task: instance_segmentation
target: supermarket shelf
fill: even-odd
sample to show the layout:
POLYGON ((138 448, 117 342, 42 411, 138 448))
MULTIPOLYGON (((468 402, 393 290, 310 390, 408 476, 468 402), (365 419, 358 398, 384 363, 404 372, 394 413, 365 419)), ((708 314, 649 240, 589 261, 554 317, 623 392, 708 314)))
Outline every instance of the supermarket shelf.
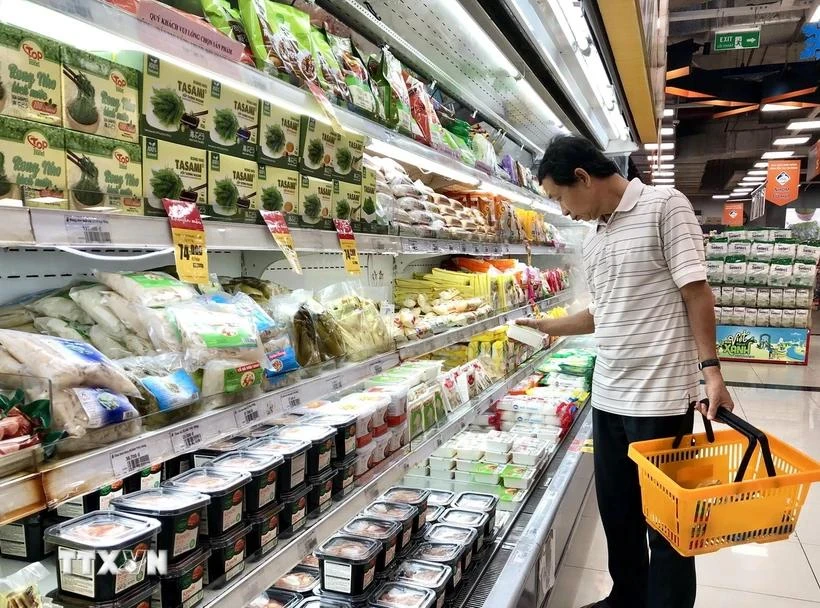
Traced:
POLYGON ((294 566, 304 556, 331 536, 347 521, 353 517, 388 488, 400 482, 409 469, 427 459, 434 450, 465 428, 494 401, 506 394, 513 386, 532 373, 536 362, 540 360, 542 355, 560 347, 560 340, 548 349, 540 351, 512 373, 492 386, 450 415, 444 424, 428 431, 424 435, 413 440, 413 451, 404 450, 390 456, 362 478, 363 482, 346 500, 336 506, 311 527, 307 528, 296 536, 283 542, 280 548, 246 571, 245 575, 223 590, 206 592, 204 608, 233 608, 246 605, 294 566))
MULTIPOLYGON (((435 351, 448 345, 467 340, 474 335, 525 316, 532 310, 532 305, 527 305, 512 309, 508 311, 492 315, 480 321, 461 328, 454 329, 422 339, 408 342, 399 346, 398 353, 401 360, 405 360, 417 357, 435 351)), ((560 305, 571 301, 571 294, 567 291, 542 300, 536 303, 543 308, 560 305)))
POLYGON ((510 255, 524 255, 529 251, 532 255, 542 255, 572 253, 573 249, 563 244, 553 245, 533 245, 529 246, 519 243, 486 243, 457 240, 423 238, 411 237, 401 237, 400 252, 409 255, 417 254, 422 255, 464 254, 477 255, 488 257, 510 255))

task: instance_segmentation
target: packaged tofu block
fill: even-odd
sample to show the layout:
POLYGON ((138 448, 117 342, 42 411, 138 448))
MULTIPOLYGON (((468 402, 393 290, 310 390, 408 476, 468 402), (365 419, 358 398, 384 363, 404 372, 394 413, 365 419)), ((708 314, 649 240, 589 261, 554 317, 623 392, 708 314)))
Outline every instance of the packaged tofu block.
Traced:
POLYGON ((139 110, 141 75, 138 70, 68 46, 63 46, 61 51, 62 67, 63 125, 69 129, 118 140, 139 144, 139 110))
POLYGON ((62 126, 62 109, 60 45, 55 41, 9 25, 0 24, 0 81, 3 94, 0 98, 0 114, 57 126, 62 126))
POLYGON ((318 121, 311 117, 301 117, 300 149, 300 174, 329 181, 333 178, 333 167, 339 136, 330 125, 318 121))
MULTIPOLYGON (((257 173, 259 208, 266 210, 282 212, 289 226, 298 226, 299 220, 299 199, 300 177, 297 171, 260 164, 257 164, 257 173)), ((257 224, 262 222, 261 216, 257 215, 257 224)))
POLYGON ((210 87, 210 115, 207 145, 207 150, 256 161, 259 121, 259 99, 212 79, 210 87))
POLYGON ((205 205, 200 207, 203 216, 211 216, 214 220, 244 223, 255 223, 258 209, 257 166, 255 161, 227 155, 216 152, 208 152, 208 198, 205 205))
POLYGON ((333 229, 330 210, 333 198, 333 184, 329 181, 302 175, 300 184, 299 195, 300 226, 308 228, 333 229))
POLYGON ((212 118, 210 110, 210 100, 211 80, 154 56, 146 54, 143 61, 143 80, 141 122, 142 135, 161 139, 184 145, 201 148, 206 147, 208 129, 212 118))
POLYGON ((298 170, 299 166, 300 137, 301 129, 301 116, 276 106, 266 101, 262 101, 260 107, 258 149, 258 160, 260 164, 270 165, 285 169, 298 170))
POLYGON ((65 135, 67 186, 68 184, 70 208, 78 210, 89 210, 113 212, 131 215, 143 215, 143 199, 141 150, 138 144, 66 130, 65 135))
POLYGON ((193 202, 201 206, 205 204, 208 196, 207 157, 205 150, 181 145, 151 137, 144 137, 142 149, 144 204, 145 215, 165 217, 166 213, 162 203, 163 198, 193 202))
POLYGON ((66 194, 66 170, 65 166, 64 133, 62 129, 44 124, 4 116, 0 116, 0 199, 12 201, 23 201, 26 206, 44 208, 65 209, 69 206, 66 194))
POLYGON ((332 215, 334 219, 339 219, 354 220, 359 218, 362 204, 362 193, 361 186, 351 183, 338 180, 333 180, 332 215))

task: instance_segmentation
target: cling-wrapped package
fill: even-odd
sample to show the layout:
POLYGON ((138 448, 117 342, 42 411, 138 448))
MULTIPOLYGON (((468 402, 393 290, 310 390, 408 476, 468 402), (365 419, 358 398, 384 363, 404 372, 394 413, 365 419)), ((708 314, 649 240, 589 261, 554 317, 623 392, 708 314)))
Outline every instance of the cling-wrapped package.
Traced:
POLYGON ((47 335, 73 340, 82 341, 86 341, 86 338, 74 327, 65 321, 61 319, 49 317, 36 317, 33 322, 34 327, 41 333, 47 335))
MULTIPOLYGON (((190 374, 184 369, 181 355, 177 353, 129 358, 117 361, 139 388, 143 398, 136 406, 141 415, 150 415, 162 412, 168 413, 195 403, 200 399, 200 389, 190 374)), ((167 423, 173 421, 175 417, 165 417, 161 422, 167 423)), ((158 422, 152 417, 151 422, 158 422)))
POLYGON ((138 412, 125 396, 109 390, 97 388, 72 388, 54 391, 52 407, 53 421, 52 426, 53 430, 63 430, 73 437, 83 437, 89 429, 98 429, 123 422, 138 417, 138 412))
POLYGON ((143 272, 123 273, 95 271, 96 278, 103 284, 130 302, 148 307, 160 307, 193 299, 197 294, 193 287, 182 282, 168 274, 161 272, 143 272))
POLYGON ((354 282, 345 282, 326 287, 317 294, 320 302, 325 305, 340 327, 345 349, 349 357, 365 358, 379 352, 384 352, 392 347, 390 333, 373 300, 360 296, 362 288, 354 282))
POLYGON ((126 328, 117 316, 104 302, 104 293, 108 291, 104 285, 83 285, 72 288, 69 293, 72 300, 96 323, 102 326, 109 335, 120 338, 127 333, 126 328))
POLYGON ((44 297, 26 305, 26 308, 35 312, 40 316, 56 318, 71 323, 75 323, 83 325, 91 325, 93 321, 68 295, 67 291, 63 290, 58 296, 57 294, 44 297))

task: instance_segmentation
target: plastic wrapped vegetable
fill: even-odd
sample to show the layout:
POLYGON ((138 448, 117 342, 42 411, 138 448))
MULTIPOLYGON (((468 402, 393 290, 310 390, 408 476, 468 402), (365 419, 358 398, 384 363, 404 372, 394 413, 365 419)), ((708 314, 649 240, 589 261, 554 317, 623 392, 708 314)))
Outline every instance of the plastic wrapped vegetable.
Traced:
POLYGON ((35 328, 41 333, 48 335, 72 340, 85 341, 86 338, 73 327, 61 319, 46 317, 37 317, 33 322, 35 328))
POLYGON ((287 323, 291 328, 291 344, 298 364, 303 367, 313 366, 345 354, 344 341, 341 335, 341 329, 331 314, 320 304, 311 297, 310 293, 303 290, 298 290, 290 294, 271 299, 271 309, 274 313, 276 320, 287 323))
POLYGON ((326 306, 340 327, 345 349, 349 357, 363 358, 388 349, 392 346, 388 329, 374 302, 359 295, 362 289, 354 283, 346 282, 327 287, 317 294, 320 302, 326 306))
POLYGON ((78 323, 84 325, 91 325, 93 321, 68 295, 68 290, 63 290, 52 295, 46 296, 26 305, 27 308, 43 316, 61 319, 67 322, 78 323))
POLYGON ((102 326, 98 325, 92 325, 89 331, 89 338, 91 343, 101 352, 106 356, 112 359, 119 359, 129 357, 133 355, 124 345, 108 334, 102 326))
POLYGON ((149 307, 158 307, 189 300, 197 296, 196 291, 190 286, 163 272, 147 272, 121 273, 96 271, 95 275, 98 280, 130 302, 149 307))
POLYGON ((103 293, 107 291, 105 287, 101 285, 86 285, 73 288, 69 292, 71 297, 93 321, 102 326, 108 334, 117 337, 123 337, 127 333, 125 327, 112 310, 105 305, 103 293))
POLYGON ((54 393, 53 414, 53 428, 66 431, 70 435, 74 437, 83 437, 88 429, 96 429, 138 417, 138 412, 125 396, 106 389, 94 388, 72 388, 58 391, 54 393))
MULTIPOLYGON (((119 364, 140 389, 143 400, 137 403, 137 408, 142 415, 148 415, 160 412, 170 412, 196 403, 200 397, 200 390, 193 378, 183 367, 182 358, 178 353, 151 356, 120 359, 119 364)), ((180 416, 167 416, 158 421, 171 422, 180 416)), ((154 417, 151 422, 158 422, 154 417)))

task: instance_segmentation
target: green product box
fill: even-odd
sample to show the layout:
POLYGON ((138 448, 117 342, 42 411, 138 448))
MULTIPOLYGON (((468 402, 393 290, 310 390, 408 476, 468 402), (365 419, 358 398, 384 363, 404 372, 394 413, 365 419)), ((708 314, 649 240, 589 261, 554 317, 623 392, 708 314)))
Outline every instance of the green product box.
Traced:
POLYGON ((130 215, 143 215, 143 196, 141 150, 137 144, 73 131, 65 131, 66 169, 70 208, 78 210, 91 210, 110 211, 130 215))
POLYGON ((208 198, 205 205, 200 208, 204 216, 211 216, 213 220, 244 223, 255 223, 258 210, 257 165, 255 161, 209 151, 208 174, 208 198))
POLYGON ((205 148, 211 116, 210 97, 211 83, 209 79, 171 63, 149 54, 144 54, 141 125, 142 135, 193 147, 205 148))
POLYGON ((278 107, 266 101, 262 101, 259 122, 258 163, 293 170, 298 170, 302 119, 299 115, 278 107))
POLYGON ((299 190, 299 200, 300 226, 304 228, 314 228, 330 230, 334 229, 330 211, 332 202, 333 190, 332 182, 302 175, 299 190))
POLYGON ((257 134, 259 126, 259 99, 212 79, 210 89, 210 100, 209 127, 207 145, 208 150, 255 161, 257 154, 257 134))
POLYGON ((333 130, 331 126, 309 117, 302 117, 301 122, 300 149, 300 174, 329 181, 333 178, 333 164, 336 152, 339 135, 333 130))
POLYGON ((333 219, 346 219, 352 221, 358 219, 362 204, 362 193, 361 186, 339 180, 333 180, 332 215, 333 219))
POLYGON ((62 73, 63 123, 66 128, 108 138, 139 144, 139 112, 141 73, 137 70, 71 47, 62 46, 62 73))
MULTIPOLYGON (((259 164, 257 177, 258 181, 259 203, 261 209, 282 212, 289 226, 297 227, 299 223, 299 201, 300 177, 297 171, 259 164)), ((261 217, 257 215, 257 223, 263 223, 261 217)))
POLYGON ((0 115, 35 121, 55 126, 62 126, 62 106, 60 45, 55 41, 9 25, 0 24, 0 115))
POLYGON ((163 198, 196 202, 200 207, 208 201, 207 156, 205 150, 181 145, 150 137, 143 137, 142 153, 143 175, 143 188, 145 200, 144 211, 146 216, 166 216, 162 202, 163 198))
POLYGON ((26 206, 44 208, 67 209, 65 142, 64 129, 39 123, 0 115, 0 199, 11 201, 22 201, 26 206))
POLYGON ((353 227, 354 231, 359 233, 378 234, 386 234, 388 231, 388 226, 386 218, 378 214, 376 206, 377 199, 376 182, 376 172, 366 166, 362 166, 362 205, 358 216, 354 218, 353 227))
POLYGON ((359 185, 362 183, 362 162, 364 146, 364 137, 360 135, 347 132, 340 136, 337 141, 333 161, 333 178, 359 185))

